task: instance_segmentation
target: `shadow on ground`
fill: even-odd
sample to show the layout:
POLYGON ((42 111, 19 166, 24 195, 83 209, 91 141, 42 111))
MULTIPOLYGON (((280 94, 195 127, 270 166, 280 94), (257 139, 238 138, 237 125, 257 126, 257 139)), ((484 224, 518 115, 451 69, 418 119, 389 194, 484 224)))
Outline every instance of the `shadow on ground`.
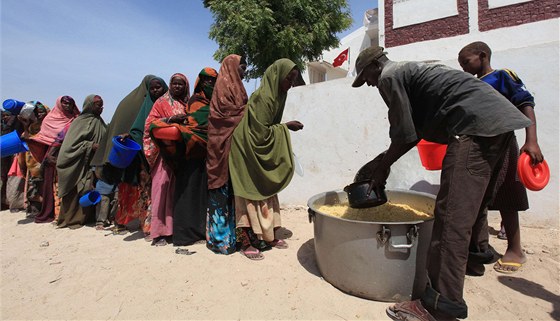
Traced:
POLYGON ((293 232, 292 231, 285 228, 285 227, 284 227, 277 228, 279 229, 275 231, 275 237, 278 239, 288 239, 293 236, 293 232))
POLYGON ((548 302, 550 302, 553 306, 552 312, 550 314, 553 320, 560 320, 560 296, 557 295, 543 288, 543 286, 534 282, 522 278, 507 276, 499 276, 498 281, 504 285, 518 292, 530 297, 536 297, 548 302))
POLYGON ((139 230, 137 230, 132 233, 131 233, 122 239, 125 241, 135 241, 140 239, 144 239, 144 235, 143 231, 139 230))
POLYGON ((316 261, 315 256, 314 239, 311 239, 306 242, 298 249, 297 256, 299 263, 310 273, 318 277, 321 277, 316 261))
POLYGON ((25 224, 34 223, 34 218, 32 217, 27 217, 23 219, 17 221, 17 224, 25 224))

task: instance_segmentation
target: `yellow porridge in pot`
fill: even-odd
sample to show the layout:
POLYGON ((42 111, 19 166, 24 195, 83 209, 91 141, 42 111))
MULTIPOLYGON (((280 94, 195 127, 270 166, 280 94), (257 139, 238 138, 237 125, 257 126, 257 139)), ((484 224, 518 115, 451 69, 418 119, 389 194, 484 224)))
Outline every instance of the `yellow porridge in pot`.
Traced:
POLYGON ((386 203, 377 207, 367 208, 351 208, 348 203, 341 203, 343 204, 329 205, 323 205, 317 208, 317 211, 325 214, 350 220, 380 222, 405 222, 431 219, 433 215, 415 209, 405 204, 391 203, 386 203))

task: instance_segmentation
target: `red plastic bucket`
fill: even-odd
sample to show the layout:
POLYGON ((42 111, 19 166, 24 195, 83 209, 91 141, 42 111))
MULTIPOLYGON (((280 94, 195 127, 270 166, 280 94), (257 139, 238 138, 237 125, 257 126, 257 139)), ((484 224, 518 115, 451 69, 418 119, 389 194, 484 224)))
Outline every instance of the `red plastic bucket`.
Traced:
POLYGON ((423 167, 428 170, 441 170, 444 157, 447 149, 447 145, 430 142, 421 139, 417 146, 417 147, 421 161, 423 167))
POLYGON ((168 126, 170 127, 159 127, 152 129, 152 134, 155 138, 163 140, 167 140, 176 141, 181 140, 181 134, 178 128, 173 126, 168 126))

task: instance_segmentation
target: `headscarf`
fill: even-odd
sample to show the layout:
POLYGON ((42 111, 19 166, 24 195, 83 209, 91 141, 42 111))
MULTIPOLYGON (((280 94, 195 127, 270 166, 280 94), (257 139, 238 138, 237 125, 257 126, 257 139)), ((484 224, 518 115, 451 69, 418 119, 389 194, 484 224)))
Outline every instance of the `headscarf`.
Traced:
POLYGON ((208 189, 214 189, 219 188, 226 184, 229 178, 228 163, 228 159, 231 143, 231 137, 235 128, 241 120, 243 116, 248 97, 240 76, 238 70, 240 64, 241 56, 232 54, 227 56, 222 62, 215 86, 210 104, 210 111, 208 121, 207 165, 208 181, 208 189))
POLYGON ((186 94, 185 101, 175 100, 170 94, 169 90, 155 102, 147 118, 144 126, 143 145, 144 154, 151 169, 154 165, 159 155, 159 149, 150 136, 150 126, 152 122, 163 119, 166 119, 172 116, 177 115, 186 114, 187 108, 187 102, 190 97, 190 89, 188 80, 186 76, 180 73, 176 73, 170 77, 170 83, 176 77, 183 79, 186 84, 185 90, 186 94))
MULTIPOLYGON (((150 78, 148 91, 141 106, 137 116, 130 129, 129 133, 134 141, 143 147, 143 138, 145 122, 152 108, 155 101, 151 96, 150 92, 153 80, 157 80, 163 88, 164 94, 169 89, 163 78, 155 77, 151 79, 150 78)), ((122 178, 123 182, 135 185, 138 185, 138 175, 140 172, 142 163, 144 169, 149 170, 149 166, 145 158, 144 153, 142 148, 133 161, 125 170, 122 178)))
MULTIPOLYGON (((147 118, 149 114, 152 109, 154 102, 151 97, 149 93, 150 87, 148 89, 148 93, 145 97, 137 116, 131 127, 129 132, 133 140, 142 146, 143 144, 143 136, 145 124, 147 118)), ((158 81, 164 89, 164 93, 168 91, 168 86, 162 78, 158 77, 155 77, 149 80, 149 87, 153 79, 158 80, 158 81)))
POLYGON ((93 112, 94 102, 94 98, 99 95, 92 94, 87 96, 84 101, 82 110, 82 114, 92 114, 93 112))
MULTIPOLYGON (((34 135, 35 135, 40 131, 43 120, 40 120, 36 118, 36 121, 29 125, 29 134, 34 135)), ((38 101, 31 101, 33 102, 29 102, 34 106, 34 113, 36 113, 40 110, 42 110, 47 114, 50 112, 49 108, 38 101)))
POLYGON ((146 75, 143 79, 140 85, 130 92, 118 105, 107 129, 107 133, 100 143, 99 149, 97 150, 91 164, 97 166, 101 166, 108 162, 108 157, 112 147, 112 138, 117 135, 128 133, 142 105, 146 95, 150 96, 148 91, 150 80, 157 76, 151 75, 146 75))
POLYGON ((193 95, 188 101, 187 110, 187 124, 169 124, 162 120, 156 120, 151 123, 150 128, 150 132, 152 139, 157 145, 158 141, 153 135, 152 130, 156 128, 171 127, 175 127, 179 129, 182 137, 182 142, 185 146, 185 154, 186 158, 201 158, 206 155, 207 133, 209 106, 212 95, 214 84, 210 85, 205 85, 201 80, 202 77, 216 78, 218 74, 215 69, 206 66, 199 74, 195 82, 195 87, 193 95), (208 88, 203 88, 205 86, 208 88))
POLYGON ((39 133, 28 139, 27 143, 30 151, 35 159, 40 162, 43 160, 46 150, 45 146, 48 147, 55 143, 61 131, 68 127, 72 122, 80 113, 72 97, 66 96, 60 96, 57 100, 53 109, 43 120, 39 133), (63 97, 69 98, 73 105, 73 110, 70 112, 65 110, 62 106, 61 101, 63 97))
POLYGON ((86 97, 83 107, 84 112, 73 121, 62 144, 57 160, 57 171, 59 179, 58 194, 60 198, 70 193, 76 186, 78 191, 83 191, 86 187, 87 180, 90 169, 90 163, 93 152, 92 148, 93 144, 99 144, 105 134, 107 126, 100 116, 87 111, 93 106, 93 101, 95 94, 86 97))
POLYGON ((282 117, 287 94, 280 91, 280 84, 296 65, 291 60, 283 58, 276 61, 265 71, 260 87, 252 94, 248 102, 245 114, 233 134, 229 161, 230 175, 235 195, 251 200, 263 200, 277 194, 287 186, 291 180, 294 170, 289 130, 285 124, 280 124, 282 117))
POLYGON ((13 131, 14 129, 14 125, 16 121, 17 118, 10 111, 6 110, 2 110, 1 112, 2 116, 1 121, 1 134, 4 135, 9 133, 13 131))

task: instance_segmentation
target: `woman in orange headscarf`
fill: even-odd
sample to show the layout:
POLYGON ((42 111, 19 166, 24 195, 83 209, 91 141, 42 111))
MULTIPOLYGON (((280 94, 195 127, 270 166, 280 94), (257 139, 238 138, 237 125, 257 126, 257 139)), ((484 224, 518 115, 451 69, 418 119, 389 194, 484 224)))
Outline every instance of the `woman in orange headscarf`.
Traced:
POLYGON ((206 165, 207 127, 210 101, 217 75, 216 69, 206 67, 199 74, 195 84, 193 96, 189 99, 186 118, 182 119, 177 118, 178 123, 173 123, 159 119, 151 123, 151 129, 175 127, 181 136, 177 144, 173 161, 181 165, 175 167, 174 172, 176 176, 173 224, 173 245, 178 246, 186 246, 205 239, 206 231, 207 185, 206 165))
MULTIPOLYGON (((19 154, 26 169, 26 213, 28 218, 34 218, 41 210, 41 206, 43 197, 41 193, 43 186, 43 169, 40 162, 36 161, 30 152, 19 154)), ((31 102, 34 106, 33 113, 30 118, 18 117, 25 127, 25 130, 23 136, 28 137, 38 134, 41 128, 41 125, 44 119, 50 110, 49 108, 38 101, 31 102)))

